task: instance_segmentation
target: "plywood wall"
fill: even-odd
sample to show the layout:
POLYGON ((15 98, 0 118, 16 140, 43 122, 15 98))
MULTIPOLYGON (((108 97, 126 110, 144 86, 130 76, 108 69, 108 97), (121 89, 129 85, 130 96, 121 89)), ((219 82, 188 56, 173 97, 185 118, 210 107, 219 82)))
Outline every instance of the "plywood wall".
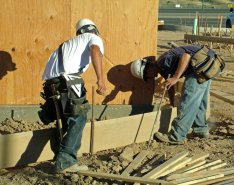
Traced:
MULTIPOLYGON (((152 83, 146 84, 132 77, 129 70, 130 62, 137 58, 156 54, 157 34, 158 0, 71 0, 39 0, 10 0, 8 1, 0 0, 0 71, 0 104, 37 104, 44 101, 38 96, 42 88, 42 83, 41 76, 48 58, 52 51, 63 41, 75 36, 75 25, 78 19, 86 17, 93 20, 97 25, 100 31, 104 43, 105 53, 103 60, 104 77, 108 91, 106 97, 95 95, 95 104, 107 103, 112 104, 147 104, 152 102, 152 83)), ((91 102, 91 90, 93 85, 96 85, 96 78, 91 65, 84 77, 88 93, 88 98, 91 102)))

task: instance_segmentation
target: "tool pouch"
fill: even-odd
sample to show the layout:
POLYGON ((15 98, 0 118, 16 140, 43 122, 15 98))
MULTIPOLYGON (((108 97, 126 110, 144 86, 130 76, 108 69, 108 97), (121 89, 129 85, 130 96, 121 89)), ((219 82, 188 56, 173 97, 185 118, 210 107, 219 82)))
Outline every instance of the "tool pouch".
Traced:
POLYGON ((86 96, 82 96, 84 97, 76 98, 75 99, 73 98, 69 99, 70 105, 70 112, 71 116, 79 116, 86 115, 89 110, 90 110, 90 106, 87 100, 86 101, 86 96))
POLYGON ((66 91, 62 92, 60 92, 61 97, 61 101, 63 109, 63 112, 65 116, 80 116, 85 114, 89 111, 90 107, 90 106, 87 100, 86 99, 86 89, 85 89, 83 80, 80 80, 81 88, 81 95, 79 98, 76 92, 75 93, 71 87, 71 85, 75 85, 77 83, 67 83, 67 86, 66 91))
POLYGON ((38 111, 38 115, 41 121, 46 125, 51 123, 55 121, 56 119, 56 111, 55 111, 53 99, 49 98, 53 95, 52 94, 48 88, 48 87, 45 82, 43 85, 43 92, 40 93, 41 97, 46 101, 42 104, 40 104, 40 110, 38 111))
POLYGON ((86 99, 86 93, 82 93, 83 95, 82 97, 78 97, 72 92, 70 93, 61 93, 61 101, 63 109, 63 111, 64 115, 69 117, 70 116, 81 116, 85 114, 89 111, 90 107, 90 106, 87 100, 86 99))
POLYGON ((194 72, 197 77, 198 82, 201 83, 202 83, 210 79, 212 79, 219 75, 223 70, 225 66, 223 59, 212 50, 206 47, 207 46, 202 46, 200 50, 199 50, 192 56, 191 61, 191 65, 194 72))

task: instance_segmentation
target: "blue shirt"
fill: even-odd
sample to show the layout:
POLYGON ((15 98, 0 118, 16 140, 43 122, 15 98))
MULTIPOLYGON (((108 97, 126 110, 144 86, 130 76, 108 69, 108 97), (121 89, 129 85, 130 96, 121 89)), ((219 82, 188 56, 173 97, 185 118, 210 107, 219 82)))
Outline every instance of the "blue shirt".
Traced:
MULTIPOLYGON (((176 48, 172 49, 165 53, 161 56, 159 58, 155 63, 159 70, 161 75, 166 79, 170 73, 172 77, 173 76, 177 68, 179 61, 184 53, 186 53, 192 56, 201 48, 201 46, 195 45, 191 45, 187 46, 183 46, 176 48)), ((191 67, 187 66, 187 67, 182 76, 187 75, 191 72, 191 67)))

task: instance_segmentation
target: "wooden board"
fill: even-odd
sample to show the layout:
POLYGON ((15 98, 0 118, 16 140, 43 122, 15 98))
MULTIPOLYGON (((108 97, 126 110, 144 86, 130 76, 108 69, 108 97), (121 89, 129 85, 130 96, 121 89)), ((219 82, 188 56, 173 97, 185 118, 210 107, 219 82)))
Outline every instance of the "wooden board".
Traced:
MULTIPOLYGON (((25 0, 23 1, 1 1, 0 11, 3 16, 0 16, 0 31, 1 35, 0 46, 0 61, 1 65, 0 74, 0 104, 38 104, 43 101, 39 94, 42 89, 42 82, 41 77, 50 54, 57 48, 60 43, 70 38, 75 36, 75 26, 77 21, 82 18, 90 18, 97 24, 104 42, 105 54, 103 58, 104 76, 109 93, 109 97, 96 96, 96 103, 101 104, 104 100, 113 104, 151 104, 153 95, 152 91, 152 87, 150 83, 145 83, 132 77, 129 70, 130 62, 140 57, 152 55, 156 55, 157 49, 157 28, 158 8, 158 0, 130 0, 126 1, 120 0, 73 0, 69 1, 65 0, 25 0)), ((84 77, 88 93, 88 98, 91 103, 91 89, 92 85, 96 85, 96 78, 91 65, 84 77)))
POLYGON ((234 94, 232 93, 226 93, 221 91, 215 90, 210 90, 210 94, 229 103, 233 105, 234 105, 234 94))
POLYGON ((144 159, 149 153, 149 150, 142 150, 141 152, 137 154, 137 155, 134 159, 121 174, 121 175, 125 175, 126 176, 130 175, 131 172, 137 168, 138 168, 141 163, 144 159))
MULTIPOLYGON (((150 140, 149 139, 150 135, 152 129, 156 114, 156 112, 152 112, 150 113, 141 114, 128 117, 124 117, 116 119, 109 120, 105 120, 100 122, 95 122, 95 127, 94 142, 99 144, 94 144, 94 152, 115 147, 119 147, 127 145, 134 143, 138 143, 150 140)), ((161 130, 162 131, 167 132, 170 127, 170 123, 177 114, 176 108, 171 109, 167 109, 163 110, 160 117, 160 121, 156 123, 155 131, 161 130)))
POLYGON ((173 183, 168 182, 161 180, 154 180, 146 178, 130 176, 127 176, 115 174, 111 174, 98 172, 86 171, 79 171, 78 174, 86 176, 89 176, 98 178, 111 179, 118 180, 126 182, 132 182, 144 184, 157 185, 162 185, 160 184, 167 185, 172 185, 173 183))
MULTIPOLYGON (((55 139, 56 137, 56 129, 44 129, 44 130, 24 132, 12 134, 4 135, 0 135, 0 168, 4 168, 18 166, 30 163, 33 163, 53 159, 54 155, 54 151, 56 151, 57 144, 55 139)), ((87 124, 83 132, 82 146, 79 151, 79 154, 84 153, 89 153, 90 149, 89 150, 90 142, 90 124, 87 124)))
POLYGON ((155 177, 155 179, 161 176, 161 174, 165 172, 167 170, 168 170, 174 165, 185 158, 188 154, 188 152, 186 151, 178 153, 176 156, 174 156, 162 164, 151 171, 142 177, 144 177, 154 179, 155 177))

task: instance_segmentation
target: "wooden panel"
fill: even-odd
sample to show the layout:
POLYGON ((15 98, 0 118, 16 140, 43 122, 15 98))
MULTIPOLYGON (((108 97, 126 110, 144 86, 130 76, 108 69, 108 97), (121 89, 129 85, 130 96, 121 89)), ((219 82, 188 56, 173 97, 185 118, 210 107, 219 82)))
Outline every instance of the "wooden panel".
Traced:
MULTIPOLYGON (((0 31, 1 35, 0 44, 0 62, 1 66, 0 77, 0 104, 37 104, 42 101, 39 95, 42 88, 42 82, 41 78, 46 63, 49 56, 57 47, 61 42, 75 36, 75 25, 78 19, 86 17, 91 19, 98 25, 104 42, 105 50, 105 55, 103 60, 105 81, 109 90, 109 95, 105 98, 101 96, 97 96, 96 103, 101 103, 105 100, 106 103, 119 104, 151 104, 153 93, 152 83, 145 84, 141 81, 134 78, 130 75, 129 63, 138 58, 156 54, 157 34, 158 0, 110 0, 73 0, 69 1, 65 0, 56 0, 51 1, 43 0, 38 1, 34 0, 12 0, 6 1, 0 0, 1 4, 0 9, 1 14, 0 19, 0 31)), ((91 102, 91 87, 96 82, 92 67, 88 71, 84 76, 87 85, 88 93, 88 98, 91 102)))
MULTIPOLYGON (((72 0, 72 23, 83 17, 87 17, 93 20, 97 25, 104 42, 105 54, 103 61, 104 74, 108 92, 107 91, 108 96, 104 97, 97 95, 94 102, 98 103, 125 104, 152 104, 153 94, 153 83, 151 82, 146 84, 142 81, 135 78, 130 74, 130 62, 140 57, 156 55, 157 15, 158 0, 110 0, 94 0, 90 1, 80 0, 72 0)), ((91 87, 96 84, 96 79, 93 68, 91 66, 84 76, 88 93, 88 99, 91 99, 91 87)))
POLYGON ((18 0, 13 0, 5 1, 1 0, 0 13, 1 11, 0 22, 0 31, 1 35, 0 44, 0 56, 5 56, 0 58, 1 65, 12 67, 14 62, 16 69, 12 71, 7 68, 1 69, 0 75, 0 84, 1 88, 0 95, 0 104, 33 104, 38 103, 41 99, 39 94, 42 86, 42 82, 41 77, 44 70, 44 67, 50 54, 57 46, 60 42, 70 37, 70 1, 62 0, 51 1, 43 0, 38 1, 34 0, 26 0, 22 1, 18 0))

